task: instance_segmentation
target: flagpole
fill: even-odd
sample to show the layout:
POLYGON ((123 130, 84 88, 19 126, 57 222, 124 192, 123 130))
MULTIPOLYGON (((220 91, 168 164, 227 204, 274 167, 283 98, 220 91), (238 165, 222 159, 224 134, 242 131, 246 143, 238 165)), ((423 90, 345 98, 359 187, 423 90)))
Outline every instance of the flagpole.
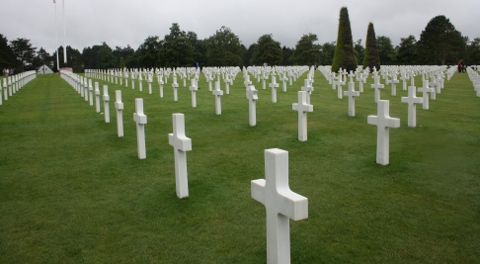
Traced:
POLYGON ((55 22, 56 40, 56 57, 57 67, 57 71, 59 71, 59 51, 58 46, 59 48, 58 35, 58 29, 57 18, 57 14, 56 1, 54 0, 53 1, 55 9, 55 22))
POLYGON ((64 0, 62 0, 62 16, 63 30, 63 34, 64 40, 63 38, 64 54, 64 62, 66 65, 67 61, 67 57, 66 44, 65 38, 66 36, 65 25, 65 7, 64 0))

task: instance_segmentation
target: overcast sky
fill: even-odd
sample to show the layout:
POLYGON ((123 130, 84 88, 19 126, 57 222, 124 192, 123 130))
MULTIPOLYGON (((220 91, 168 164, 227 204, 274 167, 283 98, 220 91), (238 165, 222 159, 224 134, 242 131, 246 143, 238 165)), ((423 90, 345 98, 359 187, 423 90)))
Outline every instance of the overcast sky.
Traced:
POLYGON ((382 35, 390 38, 395 46, 400 43, 400 39, 413 35, 418 39, 422 31, 430 20, 437 15, 445 15, 460 32, 471 39, 480 37, 480 0, 464 0, 460 1, 442 0, 291 0, 163 0, 56 0, 59 43, 56 42, 55 5, 52 0, 3 0, 0 4, 0 31, 9 41, 19 38, 29 38, 34 47, 43 47, 50 53, 63 43, 62 14, 62 1, 65 1, 66 44, 81 51, 86 47, 100 44, 105 41, 113 50, 116 46, 125 47, 129 45, 135 49, 149 36, 159 36, 162 40, 173 23, 179 23, 181 30, 195 32, 200 40, 212 35, 223 26, 230 28, 247 48, 265 34, 272 34, 274 40, 279 41, 282 46, 294 47, 303 34, 313 33, 318 36, 319 44, 336 41, 340 8, 344 5, 348 8, 354 42, 361 38, 364 45, 368 23, 373 22, 377 37, 382 35))

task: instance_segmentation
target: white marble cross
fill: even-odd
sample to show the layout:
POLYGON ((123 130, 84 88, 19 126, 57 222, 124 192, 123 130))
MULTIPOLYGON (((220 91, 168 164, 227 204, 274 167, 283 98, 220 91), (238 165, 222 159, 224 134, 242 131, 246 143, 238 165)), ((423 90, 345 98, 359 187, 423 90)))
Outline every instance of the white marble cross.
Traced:
POLYGON ((250 85, 247 90, 247 98, 249 101, 249 125, 251 126, 255 126, 256 124, 256 100, 258 100, 258 92, 253 85, 250 85))
POLYGON ((279 86, 278 82, 277 84, 276 81, 276 77, 275 73, 272 73, 271 77, 271 81, 272 81, 269 85, 269 86, 272 90, 272 102, 275 103, 277 102, 277 89, 279 86))
POLYGON ((345 85, 346 82, 344 81, 342 76, 344 75, 341 73, 339 73, 338 78, 338 80, 336 82, 337 86, 337 90, 338 94, 337 95, 338 99, 342 99, 343 97, 343 91, 342 86, 345 85))
POLYGON ((313 112, 313 105, 311 105, 306 102, 307 92, 303 91, 298 91, 298 103, 296 103, 292 104, 292 110, 294 110, 298 111, 298 140, 301 141, 307 141, 307 112, 313 112))
POLYGON ((190 138, 186 137, 185 132, 185 125, 184 114, 176 113, 172 114, 173 124, 173 133, 169 133, 169 143, 174 149, 175 167, 176 189, 176 193, 178 198, 184 198, 189 196, 188 185, 187 160, 186 155, 186 151, 192 151, 192 143, 190 138))
POLYGON ((391 80, 387 80, 387 84, 391 84, 391 94, 392 96, 396 96, 396 84, 400 82, 399 81, 396 76, 396 73, 394 72, 392 72, 391 77, 392 79, 391 80))
POLYGON ((264 151, 265 161, 265 179, 251 180, 251 195, 253 199, 265 205, 266 210, 267 238, 267 263, 286 264, 290 263, 290 236, 289 219, 296 221, 308 218, 308 199, 290 190, 288 176, 289 178, 288 152, 280 149, 267 149, 264 151))
POLYGON ((133 118, 136 123, 137 138, 137 142, 138 158, 141 159, 145 159, 146 157, 145 133, 145 124, 147 124, 147 117, 144 113, 143 106, 143 99, 141 98, 136 98, 135 101, 135 112, 133 116, 133 118))
POLYGON ((198 89, 196 81, 198 81, 194 78, 192 78, 191 81, 191 87, 190 85, 189 90, 191 90, 191 95, 192 107, 194 107, 194 109, 197 105, 196 94, 196 92, 198 89))
POLYGON ((87 77, 83 77, 84 85, 84 93, 83 93, 85 101, 88 101, 89 99, 88 88, 89 90, 88 85, 88 81, 87 77))
MULTIPOLYGON (((117 123, 117 133, 118 137, 122 137, 124 136, 123 119, 123 113, 124 105, 122 101, 122 99, 121 90, 117 90, 115 91, 116 99, 114 105, 116 109, 117 123)), ((119 79, 122 80, 122 78, 119 79)))
POLYGON ((431 79, 430 83, 429 81, 429 85, 432 89, 433 87, 433 92, 430 93, 430 99, 432 100, 436 100, 436 94, 437 94, 439 89, 438 88, 438 82, 436 80, 435 76, 432 76, 431 79))
POLYGON ((348 115, 352 117, 356 116, 355 115, 355 97, 361 96, 359 91, 355 91, 355 82, 351 79, 349 83, 349 87, 348 91, 346 91, 345 90, 344 95, 348 97, 348 115))
POLYGON ((212 93, 215 97, 215 109, 216 115, 221 115, 221 96, 223 96, 223 92, 224 91, 220 90, 220 83, 221 82, 217 81, 215 83, 215 91, 214 89, 212 93))
POLYGON ((283 92, 287 92, 287 84, 288 78, 286 74, 286 71, 284 71, 282 77, 279 79, 281 80, 283 84, 282 86, 282 90, 283 92))
POLYGON ((110 98, 108 92, 108 86, 104 84, 103 89, 104 94, 103 92, 104 109, 105 123, 110 123, 110 119, 109 104, 110 98))
POLYGON ((90 79, 88 80, 89 92, 89 102, 90 106, 93 106, 93 92, 92 79, 90 79))
POLYGON ((402 80, 403 86, 403 90, 407 90, 407 84, 408 78, 405 70, 403 70, 402 69, 401 74, 400 80, 402 80))
POLYGON ((149 73, 148 76, 148 86, 149 94, 152 94, 152 86, 153 78, 152 73, 149 73))
POLYGON ((402 97, 401 100, 402 103, 407 103, 408 105, 408 126, 411 127, 416 127, 416 104, 420 104, 423 103, 423 99, 421 98, 416 97, 416 87, 414 86, 409 86, 408 89, 408 97, 402 97))
POLYGON ((375 102, 377 103, 380 99, 380 89, 384 88, 384 85, 382 84, 380 84, 380 76, 376 75, 373 76, 374 80, 374 84, 371 84, 371 88, 375 89, 375 102))
POLYGON ((95 87, 95 99, 96 109, 96 113, 100 113, 100 96, 99 83, 97 82, 94 83, 95 87))
POLYGON ((161 76, 158 78, 159 88, 159 94, 160 98, 163 98, 164 94, 163 96, 163 90, 164 86, 163 88, 164 85, 163 76, 159 75, 161 76))
POLYGON ((377 116, 369 115, 367 120, 368 124, 375 125, 377 126, 377 140, 376 161, 378 164, 385 165, 389 165, 389 128, 396 128, 400 127, 400 119, 390 117, 389 112, 389 100, 379 100, 377 103, 377 116))
POLYGON ((143 90, 143 84, 142 71, 140 71, 138 75, 139 89, 140 92, 144 91, 143 90))
POLYGON ((229 92, 230 82, 233 80, 228 77, 230 77, 227 73, 226 76, 223 81, 225 82, 225 92, 228 96, 229 92))
POLYGON ((306 79, 304 79, 304 86, 301 87, 301 90, 307 92, 306 96, 306 103, 309 104, 310 104, 310 96, 314 88, 312 84, 312 80, 308 78, 306 79))
POLYGON ((7 102, 8 98, 8 89, 7 78, 4 78, 3 80, 3 84, 4 100, 6 100, 7 102))
POLYGON ((179 84, 177 82, 177 77, 174 73, 173 78, 173 84, 172 82, 173 91, 174 101, 178 101, 178 93, 177 89, 179 86, 179 84))
POLYGON ((429 97, 428 93, 433 93, 434 91, 434 89, 429 87, 429 81, 425 79, 422 79, 423 83, 423 87, 419 88, 418 90, 420 93, 421 91, 423 95, 422 97, 423 101, 422 108, 426 110, 430 109, 429 108, 429 97))

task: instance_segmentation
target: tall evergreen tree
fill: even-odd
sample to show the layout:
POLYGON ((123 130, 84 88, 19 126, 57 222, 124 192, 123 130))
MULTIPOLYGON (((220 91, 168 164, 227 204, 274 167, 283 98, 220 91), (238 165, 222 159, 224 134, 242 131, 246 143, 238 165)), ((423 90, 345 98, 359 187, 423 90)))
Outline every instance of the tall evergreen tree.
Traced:
POLYGON ((271 34, 267 34, 260 37, 257 42, 257 45, 253 53, 252 60, 254 64, 259 65, 263 65, 261 64, 266 63, 269 65, 281 65, 283 61, 283 52, 280 45, 280 42, 274 40, 271 34))
POLYGON ((368 67, 372 69, 373 69, 375 66, 377 70, 380 69, 380 61, 377 46, 377 40, 375 34, 374 27, 373 23, 369 23, 367 32, 366 41, 366 46, 364 54, 363 65, 365 68, 368 67))
POLYGON ((348 11, 346 7, 342 7, 340 11, 339 27, 338 32, 336 47, 334 58, 332 64, 332 71, 337 72, 340 68, 345 69, 348 71, 356 69, 357 65, 353 44, 353 40, 352 35, 348 11))

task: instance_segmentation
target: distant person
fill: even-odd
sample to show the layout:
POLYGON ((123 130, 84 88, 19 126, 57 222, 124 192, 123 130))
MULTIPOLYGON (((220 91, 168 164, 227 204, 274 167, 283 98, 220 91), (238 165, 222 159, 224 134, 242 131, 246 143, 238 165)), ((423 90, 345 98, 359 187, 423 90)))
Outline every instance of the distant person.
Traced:
POLYGON ((460 73, 464 71, 463 66, 463 59, 460 59, 460 60, 457 65, 458 71, 460 73))

